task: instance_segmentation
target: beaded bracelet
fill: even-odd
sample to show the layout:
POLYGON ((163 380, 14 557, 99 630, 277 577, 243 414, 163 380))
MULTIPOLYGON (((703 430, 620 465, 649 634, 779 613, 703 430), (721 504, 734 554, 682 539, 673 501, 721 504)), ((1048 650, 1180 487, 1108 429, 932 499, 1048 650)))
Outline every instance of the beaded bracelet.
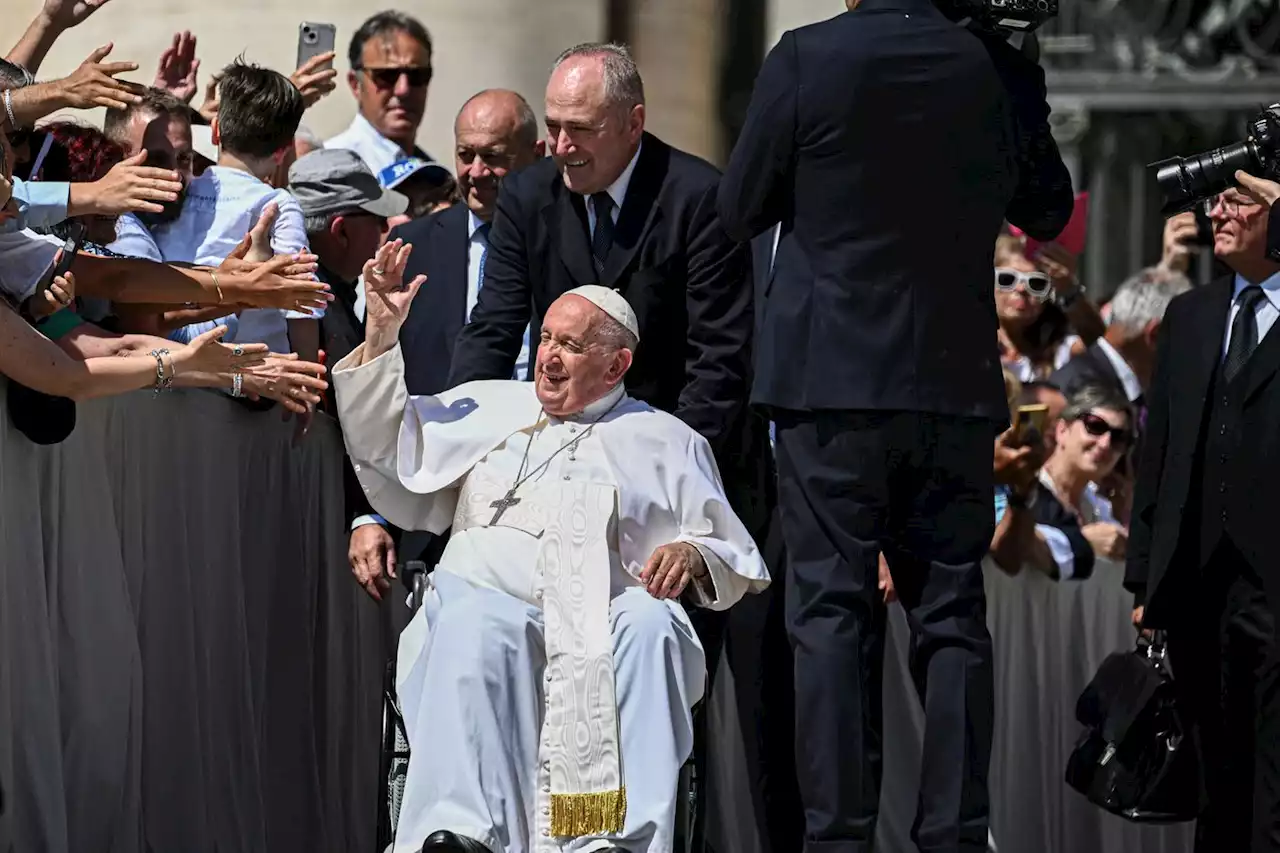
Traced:
POLYGON ((237 398, 243 397, 242 385, 243 383, 243 374, 237 372, 233 374, 233 380, 231 392, 231 396, 237 398))
POLYGON ((3 102, 7 116, 11 129, 17 130, 17 123, 12 103, 12 97, 11 90, 6 89, 3 93, 3 102))
POLYGON ((156 361, 156 380, 154 386, 154 394, 158 395, 161 391, 168 390, 172 387, 173 379, 176 372, 172 370, 172 359, 170 359, 170 370, 166 372, 163 361, 163 357, 170 354, 169 349, 159 349, 150 351, 150 355, 154 357, 156 361))

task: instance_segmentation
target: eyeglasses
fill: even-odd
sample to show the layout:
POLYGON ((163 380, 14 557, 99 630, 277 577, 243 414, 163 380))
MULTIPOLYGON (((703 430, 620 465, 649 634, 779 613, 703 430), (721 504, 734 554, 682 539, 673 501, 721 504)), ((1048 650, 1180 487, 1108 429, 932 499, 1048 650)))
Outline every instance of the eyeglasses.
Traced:
POLYGON ((1260 206, 1258 202, 1249 197, 1229 196, 1225 192, 1206 199, 1203 203, 1203 209, 1206 216, 1210 216, 1215 208, 1221 203, 1226 214, 1233 217, 1238 216, 1242 210, 1247 213, 1260 206))
POLYGON ((1079 417, 1079 421, 1091 436, 1098 437, 1109 434, 1111 441, 1111 446, 1118 451, 1125 451, 1133 442, 1134 436, 1132 431, 1127 427, 1114 427, 1102 417, 1093 413, 1085 413, 1079 417))
POLYGON ((412 88, 425 87, 430 83, 433 75, 433 68, 428 67, 412 67, 356 68, 367 75, 379 89, 391 89, 395 87, 403 75, 407 83, 412 88))
POLYGON ((998 290, 1009 292, 1014 291, 1019 283, 1023 284, 1032 297, 1042 301, 1048 296, 1052 288, 1052 281, 1046 274, 1038 272, 1024 272, 1007 268, 995 268, 995 285, 998 290))

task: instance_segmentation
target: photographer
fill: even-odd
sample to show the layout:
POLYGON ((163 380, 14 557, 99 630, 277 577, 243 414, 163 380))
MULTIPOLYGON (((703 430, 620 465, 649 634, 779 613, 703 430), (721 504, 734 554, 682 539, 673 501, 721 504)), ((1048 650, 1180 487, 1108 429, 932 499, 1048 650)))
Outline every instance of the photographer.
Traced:
POLYGON ((991 641, 986 625, 982 567, 993 533, 991 441, 1009 421, 993 340, 997 333, 991 293, 992 247, 1005 219, 1039 241, 1052 241, 1069 221, 1074 204, 1070 178, 1050 132, 1043 70, 996 26, 1010 15, 980 1, 937 8, 931 0, 846 0, 847 14, 784 34, 759 71, 746 120, 718 190, 717 207, 725 231, 743 243, 781 223, 771 279, 760 300, 753 403, 767 408, 776 425, 780 510, 791 570, 786 580, 798 705, 808 712, 796 735, 809 849, 864 850, 872 846, 879 807, 881 719, 879 701, 885 626, 878 568, 882 551, 913 630, 913 675, 928 694, 922 777, 913 840, 921 850, 981 850, 986 848, 989 811, 986 777, 992 738, 993 698, 991 641))

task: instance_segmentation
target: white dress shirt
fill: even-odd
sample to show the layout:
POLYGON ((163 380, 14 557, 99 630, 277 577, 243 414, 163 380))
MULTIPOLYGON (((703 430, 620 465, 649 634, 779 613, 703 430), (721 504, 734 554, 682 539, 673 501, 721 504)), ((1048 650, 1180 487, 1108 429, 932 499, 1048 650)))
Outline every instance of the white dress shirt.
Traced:
POLYGON ((386 138, 358 111, 348 128, 324 143, 324 148, 351 150, 359 156, 376 176, 384 169, 405 158, 413 156, 413 152, 406 152, 396 143, 386 138))
MULTIPOLYGON (((1259 344, 1280 316, 1280 272, 1259 283, 1265 297, 1257 303, 1255 311, 1259 344)), ((1225 358, 1230 338, 1232 327, 1239 310, 1238 298, 1243 290, 1252 283, 1237 274, 1222 347, 1223 358, 1225 358)))
POLYGON ((1131 367, 1119 352, 1103 337, 1097 340, 1100 349, 1107 358, 1120 381, 1128 400, 1134 403, 1143 393, 1142 385, 1131 367))
MULTIPOLYGON (((616 224, 642 147, 641 145, 621 175, 605 190, 614 202, 611 212, 611 219, 616 224)), ((596 221, 596 213, 593 203, 588 195, 586 204, 588 219, 589 233, 594 236, 596 221)))

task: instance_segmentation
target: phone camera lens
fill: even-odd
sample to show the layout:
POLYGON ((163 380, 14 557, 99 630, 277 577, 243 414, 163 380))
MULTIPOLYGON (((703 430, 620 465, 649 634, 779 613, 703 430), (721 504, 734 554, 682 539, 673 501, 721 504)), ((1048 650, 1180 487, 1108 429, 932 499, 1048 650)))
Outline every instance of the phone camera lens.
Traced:
POLYGON ((316 32, 309 28, 304 28, 302 36, 304 43, 309 44, 315 44, 318 40, 318 36, 316 32))

